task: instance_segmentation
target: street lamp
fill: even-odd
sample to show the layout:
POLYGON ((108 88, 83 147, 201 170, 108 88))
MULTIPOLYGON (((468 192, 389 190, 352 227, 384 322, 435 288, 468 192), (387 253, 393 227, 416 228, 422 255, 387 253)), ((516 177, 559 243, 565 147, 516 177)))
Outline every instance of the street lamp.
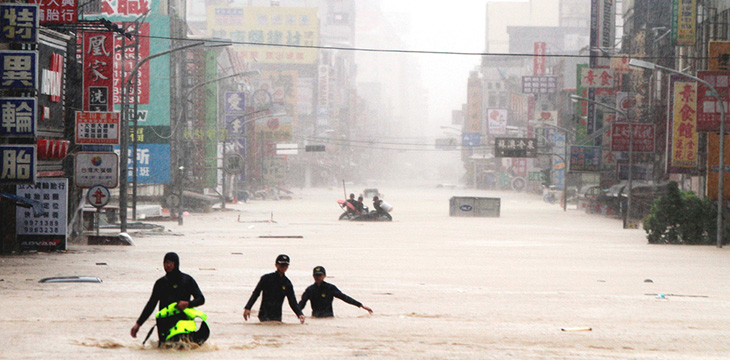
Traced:
MULTIPOLYGON (((125 109, 127 100, 123 99, 122 108, 120 130, 122 136, 120 136, 120 188, 119 200, 120 232, 127 232, 127 226, 128 168, 127 166, 129 146, 128 142, 129 132, 129 126, 127 118, 128 115, 125 109)), ((196 42, 153 54, 139 61, 129 74, 136 74, 140 67, 145 63, 152 59, 178 51, 184 50, 193 47, 204 45, 205 43, 201 41, 196 42)), ((124 83, 122 89, 123 93, 129 93, 131 89, 129 89, 135 77, 131 75, 124 83)), ((132 154, 134 155, 136 160, 136 154, 132 154)))
MULTIPOLYGON (((209 84, 240 76, 245 77, 255 75, 260 75, 260 70, 253 70, 251 71, 245 71, 232 74, 199 83, 186 90, 183 96, 183 104, 180 108, 179 116, 177 117, 178 121, 175 126, 175 129, 178 135, 176 137, 180 145, 182 140, 180 135, 182 132, 181 124, 187 125, 187 111, 184 110, 187 108, 188 99, 194 90, 209 84)), ((179 189, 178 208, 178 224, 183 226, 183 218, 182 214, 183 208, 184 191, 183 186, 183 171, 184 167, 180 163, 180 156, 182 155, 182 151, 178 151, 178 158, 177 162, 180 170, 179 174, 180 178, 178 182, 179 189)), ((223 196, 223 207, 225 207, 225 193, 223 196)))
POLYGON ((719 146, 718 192, 717 211, 717 230, 716 247, 722 248, 723 232, 723 224, 722 217, 723 213, 724 181, 724 146, 725 124, 725 105, 718 91, 709 83, 697 77, 669 68, 645 61, 632 58, 629 62, 629 66, 652 70, 662 70, 691 79, 700 83, 706 86, 710 89, 710 96, 715 97, 720 104, 720 113, 721 117, 720 121, 719 146))
POLYGON ((572 101, 586 101, 613 111, 621 115, 627 119, 629 124, 629 148, 628 181, 628 188, 626 209, 623 218, 623 227, 627 229, 628 219, 630 213, 632 200, 632 191, 633 169, 633 147, 634 137, 633 124, 629 118, 627 113, 615 107, 586 98, 571 93, 570 97, 572 101))

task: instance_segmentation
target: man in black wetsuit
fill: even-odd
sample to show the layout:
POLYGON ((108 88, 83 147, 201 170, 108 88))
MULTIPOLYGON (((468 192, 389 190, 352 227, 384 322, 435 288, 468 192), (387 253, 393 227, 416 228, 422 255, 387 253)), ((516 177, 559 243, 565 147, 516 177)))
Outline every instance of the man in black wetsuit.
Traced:
POLYGON ((335 285, 325 282, 326 274, 325 268, 321 266, 316 266, 313 270, 313 276, 315 283, 309 286, 305 291, 298 306, 302 309, 306 306, 307 300, 311 301, 312 312, 312 316, 317 318, 334 317, 332 304, 335 297, 340 299, 347 303, 366 310, 372 314, 372 309, 364 305, 358 301, 341 292, 335 285))
POLYGON ((292 310, 295 312, 302 324, 305 322, 305 317, 298 306, 291 281, 285 275, 290 261, 289 256, 283 254, 276 257, 276 271, 262 276, 245 307, 243 316, 246 321, 250 318, 251 309, 261 293, 263 292, 262 299, 258 315, 259 320, 263 322, 268 321, 281 321, 282 315, 282 307, 285 296, 286 297, 292 310))
POLYGON ((179 270, 179 256, 173 252, 168 252, 164 257, 163 265, 166 275, 160 278, 155 282, 151 296, 138 319, 131 330, 131 336, 135 339, 140 327, 154 311, 155 306, 159 301, 159 311, 171 304, 177 302, 177 309, 182 310, 189 308, 194 308, 204 304, 205 299, 195 280, 190 275, 183 273, 179 270), (193 300, 189 300, 192 296, 193 300))

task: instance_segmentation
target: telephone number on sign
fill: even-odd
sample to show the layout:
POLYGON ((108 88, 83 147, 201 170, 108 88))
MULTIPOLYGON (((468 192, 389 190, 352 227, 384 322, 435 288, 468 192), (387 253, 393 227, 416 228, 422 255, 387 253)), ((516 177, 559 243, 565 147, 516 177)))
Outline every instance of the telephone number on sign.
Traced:
POLYGON ((25 235, 26 234, 58 234, 61 230, 57 227, 23 227, 25 235))
POLYGON ((43 227, 54 226, 58 227, 61 223, 57 220, 24 220, 23 223, 24 226, 37 227, 43 227))

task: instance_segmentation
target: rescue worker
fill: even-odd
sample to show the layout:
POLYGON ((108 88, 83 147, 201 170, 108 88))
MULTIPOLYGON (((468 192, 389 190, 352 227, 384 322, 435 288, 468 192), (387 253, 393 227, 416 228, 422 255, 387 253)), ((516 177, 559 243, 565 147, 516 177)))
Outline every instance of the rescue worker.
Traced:
POLYGON ((311 302, 312 312, 312 317, 321 318, 334 317, 332 304, 334 298, 338 298, 347 303, 366 310, 372 314, 373 310, 356 300, 341 292, 335 285, 325 282, 326 274, 326 269, 322 266, 316 266, 313 270, 314 283, 307 288, 303 294, 299 304, 300 309, 304 309, 308 300, 311 302))
POLYGON ((173 303, 177 303, 176 308, 181 311, 187 308, 193 308, 198 307, 204 304, 205 299, 195 280, 190 275, 183 273, 179 270, 179 256, 174 252, 168 252, 164 257, 163 266, 166 275, 160 278, 155 282, 151 295, 140 316, 132 328, 130 334, 135 339, 140 327, 154 311, 155 306, 159 301, 159 311, 173 303))
POLYGON ((298 317, 302 325, 305 321, 305 317, 298 306, 292 283, 285 275, 289 265, 290 259, 288 255, 282 254, 276 258, 275 266, 277 271, 262 276, 246 305, 243 314, 244 320, 249 320, 251 309, 261 293, 263 292, 262 299, 258 315, 259 320, 263 322, 268 321, 281 321, 282 315, 282 307, 285 296, 287 298, 291 308, 298 317))

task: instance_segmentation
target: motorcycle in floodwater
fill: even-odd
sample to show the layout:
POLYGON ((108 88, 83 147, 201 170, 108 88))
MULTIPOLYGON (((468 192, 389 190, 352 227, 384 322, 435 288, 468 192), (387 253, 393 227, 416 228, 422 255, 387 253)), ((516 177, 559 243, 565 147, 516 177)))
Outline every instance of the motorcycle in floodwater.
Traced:
MULTIPOLYGON (((340 206, 343 211, 338 220, 361 221, 392 221, 392 216, 387 212, 379 214, 374 210, 369 212, 367 207, 364 207, 362 212, 358 211, 350 202, 343 200, 338 200, 337 202, 340 206)), ((392 206, 388 206, 392 211, 392 206)))

